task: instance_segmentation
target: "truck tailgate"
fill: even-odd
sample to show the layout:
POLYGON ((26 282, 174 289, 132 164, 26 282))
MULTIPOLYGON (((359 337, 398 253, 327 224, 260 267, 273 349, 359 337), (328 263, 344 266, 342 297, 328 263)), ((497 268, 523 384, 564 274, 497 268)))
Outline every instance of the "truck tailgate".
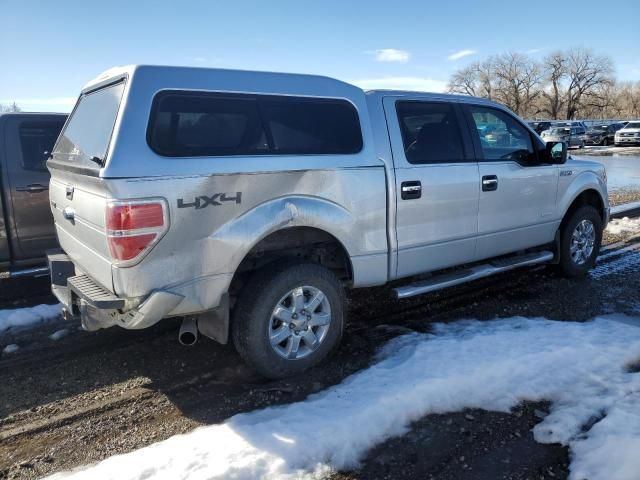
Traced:
POLYGON ((105 229, 105 212, 107 200, 107 192, 101 179, 94 177, 76 174, 69 172, 52 169, 52 177, 50 185, 50 197, 53 215, 60 245, 77 266, 108 290, 113 292, 111 265, 111 261, 105 229))

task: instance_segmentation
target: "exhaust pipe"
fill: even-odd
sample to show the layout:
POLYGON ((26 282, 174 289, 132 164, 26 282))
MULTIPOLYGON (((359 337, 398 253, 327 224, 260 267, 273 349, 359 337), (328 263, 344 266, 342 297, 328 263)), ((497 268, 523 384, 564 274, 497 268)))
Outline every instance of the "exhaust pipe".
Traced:
POLYGON ((181 345, 186 346, 193 346, 197 342, 198 336, 197 321, 195 317, 187 317, 183 319, 181 326, 179 330, 179 334, 178 338, 181 345))

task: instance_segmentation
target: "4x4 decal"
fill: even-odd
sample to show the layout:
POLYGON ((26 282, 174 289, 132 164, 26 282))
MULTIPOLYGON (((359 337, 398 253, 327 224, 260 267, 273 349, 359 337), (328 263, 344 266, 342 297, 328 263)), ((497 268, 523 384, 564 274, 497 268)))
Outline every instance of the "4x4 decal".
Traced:
POLYGON ((179 198, 177 201, 178 208, 189 208, 193 207, 196 209, 203 209, 210 205, 219 206, 224 202, 234 202, 237 204, 241 204, 242 192, 236 192, 234 197, 230 194, 224 193, 217 193, 210 196, 202 195, 195 198, 193 202, 185 202, 183 198, 179 198))

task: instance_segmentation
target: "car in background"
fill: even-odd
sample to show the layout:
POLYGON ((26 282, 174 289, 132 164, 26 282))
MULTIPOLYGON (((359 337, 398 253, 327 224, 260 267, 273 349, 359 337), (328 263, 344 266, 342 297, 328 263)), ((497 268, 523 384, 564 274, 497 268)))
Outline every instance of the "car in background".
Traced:
POLYGON ((585 144, 585 140, 586 128, 579 126, 564 126, 560 127, 555 127, 547 131, 542 132, 541 138, 547 143, 552 142, 562 142, 566 143, 568 148, 573 147, 583 148, 585 144))
POLYGON ((47 274, 46 259, 46 250, 58 247, 56 233, 49 203, 49 185, 50 175, 45 164, 68 115, 51 113, 6 113, 0 115, 0 280, 22 276, 35 276, 47 274))
POLYGON ((563 127, 571 128, 576 127, 584 128, 585 133, 588 128, 583 121, 570 121, 554 121, 550 122, 550 125, 548 129, 542 131, 540 134, 542 137, 545 132, 548 134, 552 128, 563 127))
POLYGON ((590 145, 598 145, 607 146, 615 142, 615 133, 625 126, 621 123, 615 123, 607 125, 595 125, 587 130, 585 138, 585 144, 590 145))
POLYGON ((531 121, 527 124, 539 135, 544 131, 549 129, 552 128, 552 123, 549 121, 531 121))
POLYGON ((616 146, 640 144, 640 121, 630 121, 627 125, 620 129, 615 133, 614 141, 616 146))

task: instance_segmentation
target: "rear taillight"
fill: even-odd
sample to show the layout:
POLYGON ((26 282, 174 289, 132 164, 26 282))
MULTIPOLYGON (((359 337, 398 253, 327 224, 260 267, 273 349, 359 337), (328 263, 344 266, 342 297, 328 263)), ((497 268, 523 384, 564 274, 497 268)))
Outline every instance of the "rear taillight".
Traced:
POLYGON ((127 266, 138 262, 160 239, 168 229, 169 223, 167 203, 162 199, 146 199, 148 200, 110 201, 107 206, 105 222, 109 249, 114 263, 120 266, 127 266))

